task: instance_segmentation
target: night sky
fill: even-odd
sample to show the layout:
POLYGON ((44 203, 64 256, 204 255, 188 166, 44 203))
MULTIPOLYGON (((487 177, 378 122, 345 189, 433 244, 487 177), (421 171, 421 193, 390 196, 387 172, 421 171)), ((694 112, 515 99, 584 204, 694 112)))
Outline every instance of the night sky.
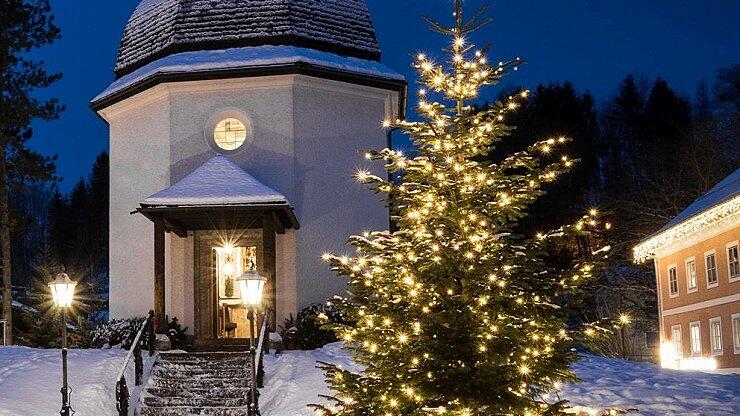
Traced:
MULTIPOLYGON (((492 42, 491 61, 519 57, 530 61, 504 84, 533 87, 540 83, 571 80, 579 90, 589 91, 602 101, 611 97, 621 79, 629 72, 650 78, 663 77, 682 95, 692 97, 700 79, 710 80, 718 67, 740 62, 740 38, 737 25, 740 20, 740 3, 736 0, 623 0, 619 1, 589 0, 554 1, 550 0, 468 0, 469 13, 485 2, 491 3, 494 23, 479 33, 473 40, 479 44, 492 42)), ((62 40, 33 54, 48 63, 49 70, 63 72, 64 79, 40 95, 59 97, 67 109, 58 121, 36 124, 32 147, 46 154, 59 154, 58 171, 63 178, 62 189, 69 189, 80 176, 87 174, 96 155, 107 148, 107 126, 89 108, 89 100, 113 81, 113 65, 123 27, 139 0, 51 0, 57 23, 62 30, 62 40)), ((412 84, 415 76, 409 65, 412 54, 423 51, 433 56, 441 56, 442 36, 429 32, 421 17, 424 13, 438 19, 451 19, 451 0, 367 0, 377 28, 385 65, 402 72, 412 84)))

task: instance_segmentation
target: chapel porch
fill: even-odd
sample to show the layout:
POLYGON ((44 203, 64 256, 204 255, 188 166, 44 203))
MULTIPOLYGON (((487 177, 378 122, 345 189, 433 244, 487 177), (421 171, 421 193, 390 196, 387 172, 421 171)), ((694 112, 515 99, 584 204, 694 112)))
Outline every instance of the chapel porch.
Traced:
POLYGON ((153 223, 154 231, 153 251, 154 261, 154 308, 159 328, 166 328, 165 318, 167 314, 166 295, 167 257, 165 240, 167 232, 179 238, 192 239, 192 251, 185 254, 192 256, 193 290, 184 296, 192 296, 192 302, 186 302, 193 307, 192 349, 203 351, 235 350, 245 346, 249 333, 246 310, 242 304, 236 279, 244 272, 255 270, 267 279, 262 306, 269 327, 276 328, 277 295, 276 290, 278 277, 276 238, 291 229, 296 230, 300 227, 293 209, 284 196, 263 184, 223 156, 216 156, 174 185, 147 198, 135 212, 143 215, 153 223))

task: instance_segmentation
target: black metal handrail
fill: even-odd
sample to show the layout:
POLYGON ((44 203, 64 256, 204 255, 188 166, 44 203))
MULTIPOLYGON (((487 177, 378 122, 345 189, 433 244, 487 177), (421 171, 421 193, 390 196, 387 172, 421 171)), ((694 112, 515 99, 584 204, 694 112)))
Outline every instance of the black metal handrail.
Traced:
POLYGON ((262 322, 258 337, 256 348, 250 348, 250 353, 253 356, 249 362, 250 369, 249 367, 248 377, 251 377, 250 381, 250 390, 252 393, 249 398, 250 405, 247 413, 251 416, 259 416, 259 393, 257 389, 262 386, 263 372, 263 352, 267 330, 267 310, 262 316, 262 322))
POLYGON ((260 376, 263 372, 263 359, 262 359, 264 351, 263 351, 267 334, 268 325, 267 327, 268 319, 266 318, 267 314, 266 312, 263 316, 263 320, 262 325, 260 331, 258 343, 256 351, 256 356, 258 357, 258 361, 257 368, 255 372, 257 375, 257 380, 254 381, 257 387, 261 387, 262 381, 260 376))
POLYGON ((136 336, 126 357, 116 380, 116 407, 119 416, 128 416, 130 392, 127 383, 125 375, 126 370, 133 357, 134 362, 135 376, 135 386, 141 386, 143 382, 143 367, 142 346, 147 346, 150 358, 155 354, 155 334, 156 324, 154 311, 150 310, 146 319, 136 336))

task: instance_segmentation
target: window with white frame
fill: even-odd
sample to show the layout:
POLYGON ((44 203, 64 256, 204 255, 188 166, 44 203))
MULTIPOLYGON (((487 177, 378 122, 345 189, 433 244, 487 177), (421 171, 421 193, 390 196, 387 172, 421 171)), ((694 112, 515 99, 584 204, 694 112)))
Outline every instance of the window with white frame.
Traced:
POLYGON ((740 258, 739 253, 738 242, 736 241, 727 245, 727 250, 728 262, 729 274, 730 280, 739 279, 740 277, 740 258))
POLYGON ((702 349, 701 346, 701 329, 700 322, 692 322, 689 327, 690 329, 690 336, 691 352, 693 356, 701 356, 702 349))
POLYGON ((675 325, 671 327, 671 341, 678 356, 682 356, 682 334, 680 325, 675 325))
POLYGON ((740 313, 736 314, 733 314, 731 318, 732 318, 734 352, 736 354, 740 354, 740 313))
POLYGON ((722 330, 721 321, 721 317, 717 317, 709 320, 710 330, 711 343, 711 347, 712 355, 723 355, 722 330))
POLYGON ((697 279, 695 258, 692 257, 685 260, 685 264, 687 285, 687 292, 689 293, 697 291, 698 287, 698 283, 697 279))
POLYGON ((677 270, 675 265, 671 265, 673 266, 669 266, 668 271, 669 289, 669 293, 670 297, 677 297, 679 293, 679 290, 677 276, 677 270))
POLYGON ((705 253, 705 260, 707 283, 707 287, 713 287, 718 285, 717 265, 716 260, 716 254, 714 250, 705 253))

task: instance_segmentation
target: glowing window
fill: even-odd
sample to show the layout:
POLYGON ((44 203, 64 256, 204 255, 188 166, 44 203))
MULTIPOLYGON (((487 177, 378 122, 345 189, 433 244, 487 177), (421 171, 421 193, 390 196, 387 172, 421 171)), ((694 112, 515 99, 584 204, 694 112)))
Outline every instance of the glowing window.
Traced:
POLYGON ((722 332, 721 321, 721 317, 718 317, 710 319, 710 327, 711 343, 712 355, 722 355, 723 351, 722 332))
POLYGON ((235 150, 242 146, 246 140, 247 136, 247 128, 240 120, 233 118, 227 118, 220 121, 215 127, 213 135, 214 140, 218 147, 224 150, 230 151, 235 150))
POLYGON ((701 344, 701 328, 699 322, 691 322, 690 325, 690 337, 691 351, 693 356, 701 356, 702 351, 701 344))
POLYGON ((678 356, 682 356, 682 340, 681 325, 675 325, 671 327, 672 337, 672 341, 676 352, 678 356))

